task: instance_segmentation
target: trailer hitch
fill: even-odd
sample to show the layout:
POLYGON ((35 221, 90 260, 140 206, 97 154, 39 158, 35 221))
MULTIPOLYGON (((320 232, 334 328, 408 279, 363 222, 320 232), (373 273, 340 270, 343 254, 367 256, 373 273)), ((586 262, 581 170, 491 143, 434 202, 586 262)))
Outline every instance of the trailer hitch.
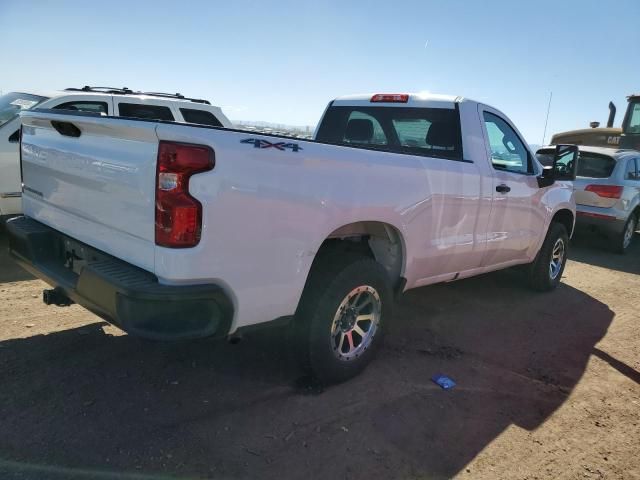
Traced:
POLYGON ((47 289, 43 290, 43 302, 47 305, 66 306, 71 306, 74 302, 65 294, 63 290, 59 288, 53 289, 47 289))

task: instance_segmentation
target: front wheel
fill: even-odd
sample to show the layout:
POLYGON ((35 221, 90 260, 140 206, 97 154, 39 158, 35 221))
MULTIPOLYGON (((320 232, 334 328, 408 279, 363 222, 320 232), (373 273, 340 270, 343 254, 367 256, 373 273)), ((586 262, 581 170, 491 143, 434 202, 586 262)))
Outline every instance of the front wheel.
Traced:
POLYGON ((542 246, 534 262, 530 265, 528 274, 531 287, 538 291, 550 291, 556 288, 560 282, 565 267, 568 254, 569 239, 566 229, 562 224, 553 222, 550 226, 542 246))
POLYGON ((323 383, 335 383, 347 380, 361 372, 371 361, 382 342, 384 323, 391 316, 392 290, 386 270, 371 258, 346 256, 333 261, 313 272, 303 296, 296 320, 298 332, 296 336, 304 362, 314 377, 323 383))

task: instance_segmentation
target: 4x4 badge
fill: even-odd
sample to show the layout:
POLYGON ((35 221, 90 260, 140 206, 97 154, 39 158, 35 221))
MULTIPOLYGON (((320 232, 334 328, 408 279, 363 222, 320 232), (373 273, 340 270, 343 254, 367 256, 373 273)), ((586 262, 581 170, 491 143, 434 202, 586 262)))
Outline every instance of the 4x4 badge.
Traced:
POLYGON ((275 148, 282 151, 289 149, 293 152, 297 152, 303 149, 296 143, 291 143, 281 142, 273 143, 263 139, 248 138, 240 141, 242 143, 249 144, 253 144, 255 148, 259 148, 263 149, 270 148, 275 148))

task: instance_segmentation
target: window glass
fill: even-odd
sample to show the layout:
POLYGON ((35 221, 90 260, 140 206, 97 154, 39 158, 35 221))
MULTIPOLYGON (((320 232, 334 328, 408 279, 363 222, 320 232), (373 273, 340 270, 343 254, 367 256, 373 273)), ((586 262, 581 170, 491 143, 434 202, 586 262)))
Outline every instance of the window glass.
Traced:
POLYGON ((427 133, 431 124, 427 119, 393 119, 393 125, 398 137, 400 144, 404 146, 422 147, 427 148, 426 137, 427 133))
POLYGON ((526 173, 530 171, 529 164, 529 158, 527 149, 514 130, 501 118, 488 112, 483 112, 484 119, 490 146, 492 164, 496 169, 516 172, 521 173, 526 173))
POLYGON ((346 128, 342 140, 346 143, 365 143, 375 145, 388 145, 387 138, 378 120, 374 117, 362 111, 353 111, 349 116, 346 128))
POLYGON ((0 127, 7 123, 16 117, 22 110, 26 110, 34 107, 46 99, 46 97, 37 96, 28 94, 11 92, 0 97, 0 127))
MULTIPOLYGON (((577 168, 577 176, 591 178, 607 178, 611 176, 616 165, 616 161, 613 157, 581 151, 579 154, 577 168)), ((551 166, 554 159, 555 150, 546 150, 539 150, 536 155, 541 164, 545 166, 551 166)))
POLYGON ((20 130, 16 130, 8 137, 8 141, 11 143, 15 143, 19 142, 20 138, 20 130))
POLYGON ((615 159, 611 157, 581 152, 578 159, 577 176, 593 178, 606 178, 610 177, 617 163, 615 159))
POLYGON ((221 123, 211 112, 207 111, 194 109, 180 108, 180 112, 181 112, 185 122, 189 123, 206 125, 220 127, 224 126, 221 123))
POLYGON ((462 151, 459 115, 456 109, 428 108, 332 106, 326 111, 316 137, 318 141, 379 149, 394 152, 453 159, 462 159, 462 151))
POLYGON ((625 179, 630 180, 638 180, 638 174, 637 170, 636 161, 635 159, 631 159, 627 161, 627 166, 625 175, 625 179))
POLYGON ((171 112, 170 108, 163 106, 143 104, 119 103, 119 115, 123 117, 157 120, 173 121, 174 119, 173 115, 171 112))
POLYGON ((105 102, 79 101, 71 101, 52 107, 56 109, 78 111, 94 113, 102 113, 106 115, 108 114, 107 103, 105 102))
POLYGON ((631 113, 626 131, 626 133, 633 133, 637 134, 640 133, 640 102, 635 102, 628 108, 631 108, 631 113))

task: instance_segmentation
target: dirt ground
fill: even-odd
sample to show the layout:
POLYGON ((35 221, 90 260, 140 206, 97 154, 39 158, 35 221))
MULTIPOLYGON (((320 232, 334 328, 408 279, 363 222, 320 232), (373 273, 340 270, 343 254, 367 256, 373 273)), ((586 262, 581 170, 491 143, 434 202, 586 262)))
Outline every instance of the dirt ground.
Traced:
POLYGON ((530 479, 640 479, 640 240, 626 257, 610 254, 592 242, 575 244, 562 286, 552 294, 534 294, 525 287, 519 271, 505 271, 451 284, 423 288, 407 293, 397 307, 383 351, 361 377, 320 392, 301 387, 281 331, 258 332, 238 345, 208 341, 174 344, 147 343, 128 336, 79 307, 45 307, 40 298, 43 285, 9 261, 2 236, 0 252, 0 479, 320 478, 325 479, 433 478, 530 479), (449 374, 458 384, 453 390, 443 391, 429 379, 436 373, 449 374))

